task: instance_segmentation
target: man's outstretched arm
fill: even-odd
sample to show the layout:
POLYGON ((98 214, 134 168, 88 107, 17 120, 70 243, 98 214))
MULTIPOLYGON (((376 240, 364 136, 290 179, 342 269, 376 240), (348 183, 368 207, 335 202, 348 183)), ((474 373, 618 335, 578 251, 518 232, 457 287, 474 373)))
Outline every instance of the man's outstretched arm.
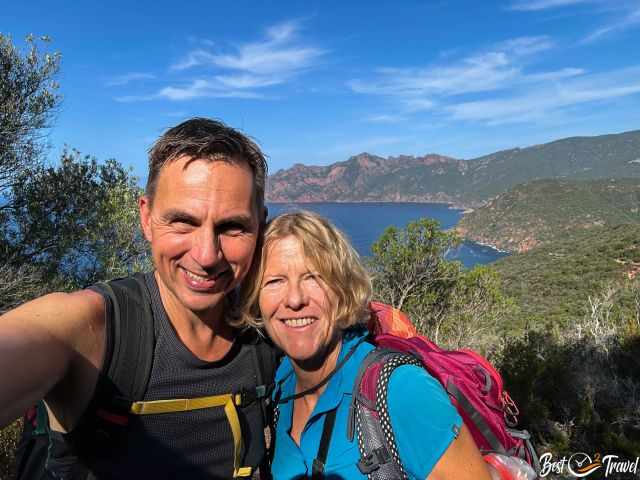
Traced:
POLYGON ((98 372, 102 364, 104 351, 104 302, 100 294, 86 290, 69 294, 55 293, 38 298, 0 316, 0 370, 2 377, 0 384, 0 428, 19 417, 30 406, 42 398, 46 398, 48 405, 63 427, 71 428, 86 406, 95 387, 98 372))

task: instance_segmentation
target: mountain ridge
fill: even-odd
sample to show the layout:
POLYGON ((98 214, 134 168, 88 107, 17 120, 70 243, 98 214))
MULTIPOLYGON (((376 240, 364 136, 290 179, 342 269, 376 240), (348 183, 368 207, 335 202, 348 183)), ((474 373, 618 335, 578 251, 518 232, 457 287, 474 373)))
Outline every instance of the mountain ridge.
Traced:
POLYGON ((364 202, 374 201, 403 202, 428 202, 449 203, 458 207, 478 207, 515 185, 543 178, 597 179, 615 177, 640 177, 640 129, 626 132, 593 136, 575 136, 537 145, 507 149, 472 159, 464 160, 437 154, 418 156, 403 155, 383 157, 365 152, 326 166, 305 165, 299 162, 287 169, 282 169, 267 178, 266 197, 269 202, 364 202))

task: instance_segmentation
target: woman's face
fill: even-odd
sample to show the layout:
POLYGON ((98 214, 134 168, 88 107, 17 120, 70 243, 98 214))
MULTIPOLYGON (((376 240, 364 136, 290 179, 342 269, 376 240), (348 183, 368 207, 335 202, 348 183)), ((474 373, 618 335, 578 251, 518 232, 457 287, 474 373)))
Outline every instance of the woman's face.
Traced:
POLYGON ((273 241, 265 253, 266 257, 265 270, 260 286, 259 305, 267 332, 273 341, 298 365, 309 364, 321 367, 336 346, 340 332, 333 322, 331 312, 333 295, 305 256, 300 242, 293 235, 273 241))

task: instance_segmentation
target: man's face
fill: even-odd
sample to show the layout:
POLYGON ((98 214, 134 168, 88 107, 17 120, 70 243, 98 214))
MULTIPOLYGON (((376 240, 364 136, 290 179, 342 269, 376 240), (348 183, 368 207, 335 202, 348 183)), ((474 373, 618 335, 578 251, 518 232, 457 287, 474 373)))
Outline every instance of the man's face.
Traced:
POLYGON ((246 274, 251 264, 256 244, 260 221, 253 201, 254 193, 252 171, 245 162, 206 161, 183 156, 164 166, 159 174, 153 204, 144 196, 140 201, 141 222, 145 236, 150 242, 161 291, 169 314, 185 309, 203 315, 222 313, 223 297, 236 287, 246 274))

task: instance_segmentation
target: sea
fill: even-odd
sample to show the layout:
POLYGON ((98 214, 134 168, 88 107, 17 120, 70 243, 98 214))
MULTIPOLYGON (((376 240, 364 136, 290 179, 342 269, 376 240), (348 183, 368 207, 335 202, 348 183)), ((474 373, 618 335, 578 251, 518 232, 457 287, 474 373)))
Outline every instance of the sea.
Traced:
MULTIPOLYGON (((388 226, 395 226, 403 229, 408 223, 425 217, 437 220, 442 229, 449 229, 456 226, 462 217, 464 211, 445 204, 431 203, 267 203, 270 218, 284 212, 304 210, 312 211, 327 217, 347 235, 358 252, 362 256, 369 256, 371 246, 380 236, 388 226)), ((448 254, 447 258, 461 261, 465 268, 471 268, 476 265, 490 263, 508 254, 491 247, 473 242, 465 241, 457 248, 448 254)))

